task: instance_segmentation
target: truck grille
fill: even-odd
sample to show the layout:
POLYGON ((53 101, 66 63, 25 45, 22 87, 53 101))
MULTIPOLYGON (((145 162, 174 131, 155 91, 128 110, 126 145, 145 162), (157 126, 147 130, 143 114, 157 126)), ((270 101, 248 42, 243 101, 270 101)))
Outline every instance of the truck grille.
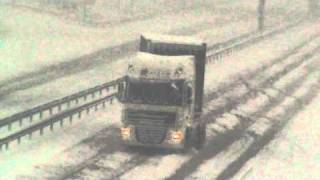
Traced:
POLYGON ((138 142, 146 144, 158 144, 162 143, 166 136, 167 129, 161 129, 159 128, 153 129, 142 127, 136 127, 136 137, 138 142))
POLYGON ((136 134, 136 138, 140 143, 151 144, 158 144, 162 143, 166 136, 168 127, 173 124, 174 124, 176 116, 175 113, 169 112, 144 111, 140 110, 128 110, 126 114, 126 119, 128 123, 135 126, 136 134))

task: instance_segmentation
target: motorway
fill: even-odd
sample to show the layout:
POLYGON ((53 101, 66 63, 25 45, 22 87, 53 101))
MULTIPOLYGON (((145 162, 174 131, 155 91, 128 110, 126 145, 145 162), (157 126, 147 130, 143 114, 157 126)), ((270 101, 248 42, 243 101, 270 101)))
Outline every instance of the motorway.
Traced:
MULTIPOLYGON (((205 101, 203 118, 207 123, 207 142, 204 148, 199 151, 191 150, 185 153, 159 149, 127 148, 119 143, 118 128, 120 121, 120 113, 121 105, 114 99, 112 104, 106 104, 104 109, 95 107, 95 111, 91 111, 77 120, 73 120, 72 124, 58 128, 58 124, 50 127, 55 130, 50 134, 46 129, 43 136, 34 135, 31 141, 25 141, 26 137, 22 139, 22 144, 11 143, 9 149, 1 152, 0 173, 6 177, 14 177, 24 179, 170 179, 229 179, 233 177, 240 178, 248 175, 242 171, 248 161, 259 154, 292 119, 307 108, 318 95, 320 86, 318 73, 320 45, 319 26, 316 22, 305 22, 279 34, 269 37, 244 48, 236 50, 230 54, 214 60, 207 64, 205 79, 205 101)), ((92 62, 85 58, 81 63, 62 64, 24 77, 13 82, 9 81, 0 87, 0 94, 2 109, 0 116, 3 117, 33 107, 41 102, 50 101, 92 86, 122 77, 131 53, 117 57, 117 61, 113 61, 97 59, 92 62)), ((239 22, 225 25, 212 31, 209 24, 200 23, 196 24, 197 28, 187 27, 170 33, 190 35, 204 39, 211 45, 247 31, 253 28, 253 23, 239 22), (223 34, 222 31, 227 31, 231 34, 223 34)), ((54 112, 59 115, 60 111, 68 111, 71 105, 77 107, 105 96, 112 95, 117 91, 115 87, 109 87, 97 95, 92 93, 89 99, 85 98, 78 102, 80 98, 61 105, 57 108, 35 117, 29 121, 29 116, 23 117, 24 121, 0 129, 0 140, 15 131, 22 130, 32 124, 36 124, 44 118, 49 118, 54 112)))
MULTIPOLYGON (((129 149, 118 143, 117 127, 119 123, 119 109, 121 105, 117 103, 109 106, 104 110, 83 117, 72 125, 64 127, 40 137, 35 137, 36 141, 26 142, 2 154, 4 162, 8 160, 16 162, 21 158, 31 163, 22 177, 26 178, 81 179, 228 179, 240 172, 243 165, 262 150, 272 139, 295 115, 303 110, 317 96, 319 89, 319 78, 314 78, 319 64, 320 37, 317 29, 318 25, 313 23, 304 23, 304 24, 264 40, 207 65, 205 84, 205 108, 203 117, 208 122, 208 141, 203 150, 183 153, 151 149, 129 149), (23 154, 29 146, 38 146, 38 149, 23 154), (31 155, 35 153, 39 154, 36 161, 31 155), (16 154, 15 161, 9 158, 11 154, 16 154), (69 149, 61 149, 62 144, 69 149), (152 175, 145 173, 140 172, 152 172, 152 175)), ((125 62, 110 64, 110 69, 120 69, 125 66, 125 62)), ((123 72, 120 70, 109 78, 116 77, 123 72)), ((16 167, 21 169, 25 166, 21 165, 16 167)), ((1 169, 6 171, 6 165, 1 169)))

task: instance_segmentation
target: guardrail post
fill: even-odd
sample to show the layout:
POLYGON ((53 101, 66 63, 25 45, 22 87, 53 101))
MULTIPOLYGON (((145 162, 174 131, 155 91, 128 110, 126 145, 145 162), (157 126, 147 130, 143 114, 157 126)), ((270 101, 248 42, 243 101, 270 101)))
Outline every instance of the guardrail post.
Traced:
POLYGON ((104 109, 106 106, 106 102, 104 100, 102 104, 103 106, 104 109))
POLYGON ((9 146, 9 142, 8 141, 5 145, 5 149, 8 150, 9 146))
POLYGON ((69 121, 71 125, 73 118, 73 114, 72 113, 69 117, 69 121))
POLYGON ((53 131, 53 122, 51 122, 50 125, 50 130, 53 131))
POLYGON ((100 96, 102 95, 102 89, 99 90, 100 96))
POLYGON ((110 100, 110 104, 113 104, 113 98, 111 96, 110 100))
POLYGON ((22 126, 22 119, 19 119, 19 125, 22 126))
POLYGON ((88 115, 90 111, 90 108, 87 108, 86 111, 88 115))
POLYGON ((52 115, 53 111, 52 113, 52 108, 49 108, 49 114, 52 115))
POLYGON ((80 103, 79 102, 79 99, 77 97, 75 100, 76 104, 80 103))
POLYGON ((42 119, 43 115, 43 114, 42 110, 39 114, 39 118, 42 119))
POLYGON ((21 137, 18 137, 17 141, 19 145, 21 142, 21 137))
POLYGON ((60 121, 60 127, 62 127, 64 122, 64 121, 63 117, 60 121))
POLYGON ((8 130, 11 131, 12 127, 12 123, 8 124, 8 130))
POLYGON ((61 104, 59 104, 58 107, 58 111, 61 111, 61 104))
POLYGON ((82 111, 79 111, 78 113, 78 117, 80 120, 82 113, 82 111))

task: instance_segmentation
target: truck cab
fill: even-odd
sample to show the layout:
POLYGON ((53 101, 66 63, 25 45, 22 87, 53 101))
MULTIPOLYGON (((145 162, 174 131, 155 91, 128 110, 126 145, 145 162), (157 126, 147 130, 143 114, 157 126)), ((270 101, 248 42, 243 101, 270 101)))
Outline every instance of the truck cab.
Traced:
MULTIPOLYGON (((192 54, 179 54, 173 53, 163 54, 145 51, 141 48, 139 52, 129 61, 123 83, 119 87, 119 99, 123 106, 120 133, 123 143, 133 146, 140 146, 163 147, 178 149, 188 148, 194 144, 199 144, 195 147, 199 147, 204 143, 205 135, 205 128, 199 119, 199 111, 197 111, 197 106, 199 109, 199 99, 196 98, 199 93, 199 84, 197 81, 199 74, 197 70, 197 57, 192 54)), ((145 44, 140 45, 145 47, 145 44)))

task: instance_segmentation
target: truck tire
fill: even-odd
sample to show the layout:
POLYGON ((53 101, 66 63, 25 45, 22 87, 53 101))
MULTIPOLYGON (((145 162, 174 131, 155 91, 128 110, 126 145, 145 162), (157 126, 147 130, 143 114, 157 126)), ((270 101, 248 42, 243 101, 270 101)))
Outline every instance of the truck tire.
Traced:
POLYGON ((192 129, 191 127, 187 127, 185 131, 185 135, 184 146, 184 150, 187 150, 191 148, 193 144, 192 139, 193 141, 192 134, 192 129))
POLYGON ((193 142, 194 147, 198 150, 202 148, 203 148, 204 144, 205 144, 206 136, 206 125, 202 124, 198 125, 195 129, 195 130, 193 142))

